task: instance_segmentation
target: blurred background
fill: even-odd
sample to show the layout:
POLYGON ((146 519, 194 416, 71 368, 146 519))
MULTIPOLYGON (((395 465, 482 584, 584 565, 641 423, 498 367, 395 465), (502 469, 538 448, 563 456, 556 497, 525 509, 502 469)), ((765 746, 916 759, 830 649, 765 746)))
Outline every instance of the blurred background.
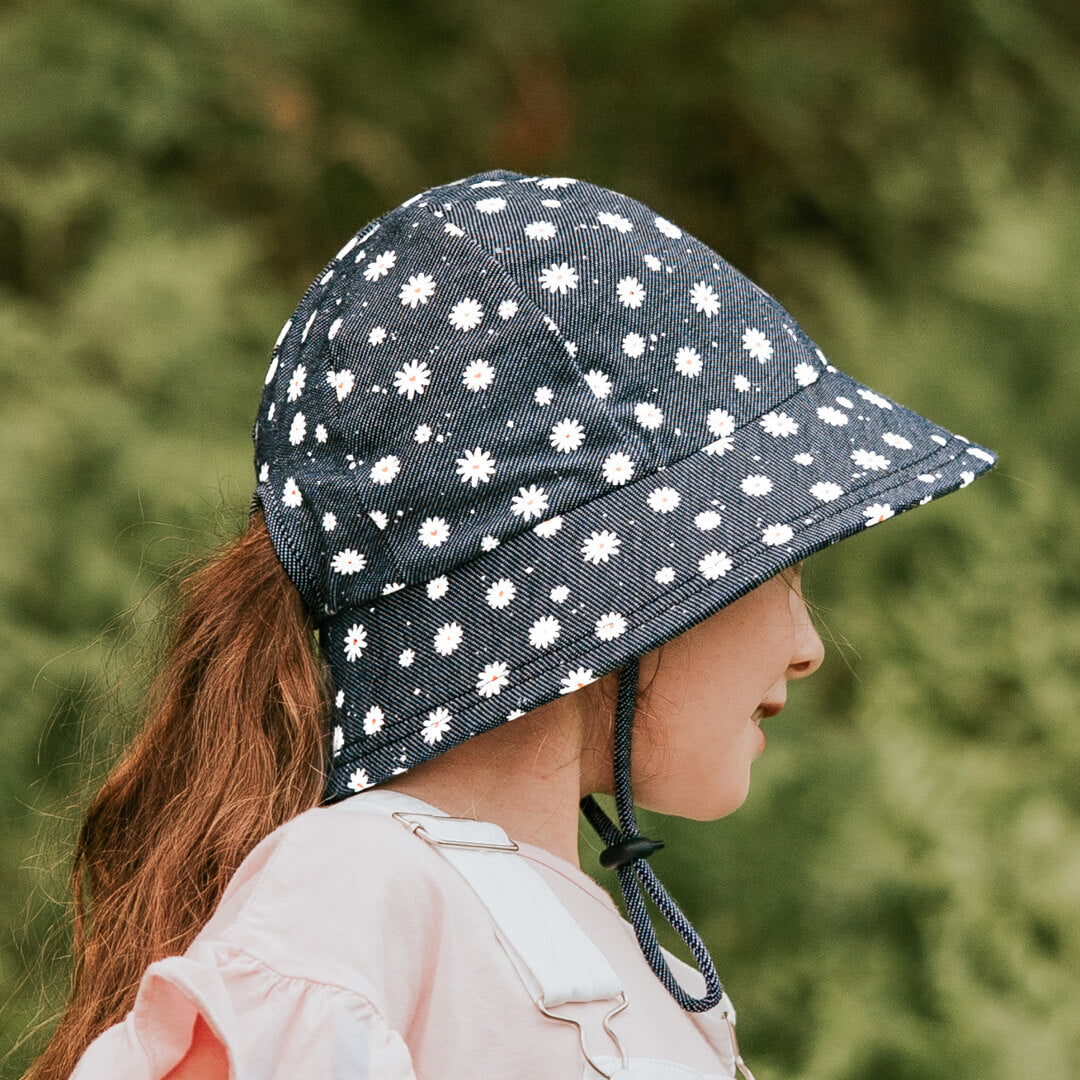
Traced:
POLYGON ((839 368, 1000 454, 1000 466, 972 487, 813 557, 804 580, 829 656, 773 722, 747 805, 721 823, 644 822, 669 843, 652 861, 705 936, 740 1014, 740 1043, 760 1080, 1004 1080, 1021 1074, 1061 1080, 1080 1077, 1080 557, 1078 488, 1080 367, 1080 10, 1072 0, 732 0, 514 3, 509 0, 39 0, 4 4, 0 19, 0 693, 0 1075, 17 1077, 41 1043, 66 989, 69 926, 64 876, 89 785, 114 761, 154 658, 147 653, 168 570, 240 530, 254 483, 250 431, 273 341, 313 276, 356 229, 421 189, 494 167, 588 179, 635 196, 711 245, 786 305, 839 368))

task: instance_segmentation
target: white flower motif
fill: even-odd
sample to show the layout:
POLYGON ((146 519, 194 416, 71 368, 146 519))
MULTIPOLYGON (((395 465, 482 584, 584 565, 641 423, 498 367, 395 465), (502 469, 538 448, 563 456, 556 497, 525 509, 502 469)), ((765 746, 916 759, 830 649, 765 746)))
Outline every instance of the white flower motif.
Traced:
POLYGON ((408 281, 402 286, 399 296, 401 303, 415 309, 418 304, 427 304, 436 287, 436 283, 430 275, 423 273, 419 273, 409 277, 408 281))
POLYGON ((618 232, 624 234, 632 231, 633 227, 632 222, 628 219, 620 215, 613 213, 602 211, 596 214, 598 222, 618 232))
POLYGON ((603 372, 597 369, 591 369, 583 378, 590 389, 597 398, 602 400, 610 394, 612 388, 612 384, 608 376, 603 372))
POLYGON ((793 373, 795 380, 799 385, 804 387, 810 385, 818 379, 819 375, 819 371, 809 363, 801 362, 795 366, 793 373))
POLYGON ((382 588, 382 595, 387 595, 405 588, 407 584, 404 582, 386 582, 382 588))
POLYGON ((625 452, 613 452, 606 457, 603 463, 602 468, 605 479, 610 483, 616 485, 621 485, 626 483, 632 478, 634 470, 634 462, 625 452))
POLYGON ((713 580, 726 574, 733 567, 733 560, 724 551, 711 550, 700 559, 698 566, 702 575, 708 579, 713 580))
POLYGON ((344 735, 342 725, 335 725, 333 730, 332 741, 332 748, 333 756, 338 756, 344 745, 344 735))
POLYGON ((555 236, 557 230, 555 223, 545 220, 538 220, 525 225, 523 230, 526 237, 531 240, 538 241, 542 241, 550 239, 555 236))
POLYGON ((660 584, 669 584, 675 579, 675 571, 673 567, 669 566, 665 566, 658 569, 654 575, 654 579, 660 584))
POLYGON ((751 384, 749 379, 745 375, 737 374, 733 378, 733 385, 736 390, 740 392, 748 392, 751 388, 751 384))
POLYGON ((294 478, 290 477, 286 479, 283 490, 282 501, 284 505, 294 508, 300 506, 302 502, 302 496, 299 488, 294 478))
POLYGON ((504 320, 508 320, 518 313, 519 307, 517 301, 510 299, 506 299, 501 301, 497 309, 497 313, 500 318, 504 320))
POLYGON ((629 276, 619 279, 616 286, 618 299, 625 307, 633 309, 640 307, 644 299, 645 291, 640 281, 636 277, 629 276))
POLYGON ((548 386, 538 386, 534 394, 534 399, 537 405, 542 407, 550 404, 553 399, 553 392, 548 386))
POLYGON ((383 728, 385 721, 385 714, 381 707, 377 705, 373 705, 368 710, 363 718, 363 730, 366 735, 374 735, 383 728))
POLYGON ((863 388, 858 388, 857 393, 863 398, 872 404, 882 409, 893 410, 893 404, 885 398, 870 390, 863 388))
POLYGON ((535 621, 528 631, 530 643, 537 648, 545 648, 551 645, 559 635, 561 628, 557 618, 550 616, 543 616, 535 621))
POLYGON ((760 497, 767 495, 772 489, 773 485, 771 480, 766 476, 759 474, 754 474, 746 476, 739 484, 742 490, 747 496, 760 497))
POLYGON ((906 450, 912 449, 912 443, 906 438, 898 434, 890 432, 887 432, 882 435, 882 440, 888 445, 897 449, 906 450))
POLYGON ((352 625, 345 635, 344 646, 345 655, 350 662, 356 661, 361 655, 367 643, 367 635, 366 630, 362 624, 357 623, 352 625))
POLYGON ((379 255, 367 265, 364 271, 364 276, 367 281, 374 281, 386 275, 396 262, 396 251, 388 250, 379 255))
POLYGON ((542 537, 551 537, 563 526, 563 518, 560 516, 556 516, 539 523, 533 527, 533 532, 542 537))
POLYGON ((766 432, 772 436, 785 438, 798 432, 799 424, 784 412, 771 411, 763 416, 759 422, 766 432))
POLYGON ((814 484, 810 489, 810 494, 820 501, 825 502, 833 501, 838 498, 843 494, 843 489, 835 483, 822 481, 814 484))
POLYGON ((813 454, 802 452, 793 456, 792 460, 797 464, 807 466, 813 463, 814 459, 813 454))
POLYGON ((591 532, 589 537, 584 541, 580 549, 585 561, 597 565, 603 562, 607 562, 610 557, 619 553, 620 539, 615 533, 605 529, 591 532))
POLYGON ((335 705, 337 709, 341 709, 344 703, 345 695, 343 690, 338 690, 335 696, 335 705))
POLYGON ((279 359, 277 355, 273 356, 267 371, 264 382, 265 385, 269 385, 276 373, 279 363, 279 359))
POLYGON ((854 403, 848 398, 839 394, 835 399, 840 405, 847 409, 853 409, 854 403))
POLYGON ((773 345, 761 330, 747 327, 742 336, 742 347, 750 353, 751 357, 763 362, 773 358, 773 345))
POLYGON ((537 180, 537 186, 545 190, 553 190, 571 186, 577 183, 576 179, 565 177, 545 177, 537 180))
POLYGON ((724 453, 732 448, 734 444, 734 439, 730 436, 723 436, 703 446, 703 451, 711 455, 720 456, 724 453))
POLYGON ((445 595, 448 590, 448 579, 446 575, 441 575, 427 582, 426 587, 426 592, 428 597, 433 600, 438 599, 445 595))
POLYGON ((542 270, 538 280, 541 286, 550 292, 565 295, 569 290, 576 289, 579 280, 577 270, 564 261, 560 264, 554 263, 542 270))
POLYGON ((762 536, 762 542, 768 546, 779 546, 791 540, 794 534, 792 528, 786 524, 774 524, 764 528, 762 536))
POLYGON ((865 525, 868 527, 881 522, 893 516, 894 512, 889 504, 885 504, 875 503, 863 508, 863 513, 866 518, 865 525))
POLYGON ((533 518, 540 518, 547 509, 548 505, 548 497, 544 489, 534 484, 527 488, 523 486, 519 488, 519 493, 512 497, 511 508, 512 513, 522 517, 527 521, 533 518))
POLYGON ((395 385, 398 392, 407 395, 407 399, 411 401, 414 395, 423 393, 431 379, 431 373, 425 361, 418 360, 407 361, 394 375, 395 385))
POLYGON ((267 481, 269 477, 269 464, 265 462, 259 468, 258 479, 259 483, 263 483, 267 481))
POLYGON ((290 425, 289 440, 292 445, 298 445, 303 439, 306 433, 306 420, 303 412, 297 412, 294 417, 290 425))
POLYGON ((428 547, 436 547, 447 541, 449 534, 449 525, 442 517, 432 516, 425 519, 419 527, 418 536, 422 544, 428 547))
POLYGON ((388 523, 388 517, 386 513, 380 510, 371 510, 368 516, 380 530, 385 529, 388 523))
POLYGON ((412 648, 407 648, 400 653, 398 659, 399 666, 408 667, 415 661, 415 652, 412 648))
POLYGON ((640 402, 635 405, 634 411, 637 422, 647 430, 654 430, 662 425, 664 417, 663 412, 655 403, 647 402, 640 402))
POLYGON ((735 430, 735 420, 724 408, 714 408, 707 414, 706 421, 708 428, 712 434, 719 437, 732 436, 735 430))
POLYGON ((721 522, 721 515, 715 511, 710 510, 706 510, 698 513, 694 518, 695 524, 701 531, 707 531, 717 527, 721 522))
POLYGON ((568 341, 564 343, 567 353, 572 357, 576 357, 578 349, 576 342, 568 341))
POLYGON ((861 469, 873 471, 881 471, 887 469, 890 464, 890 460, 882 455, 875 452, 863 449, 857 449, 850 454, 851 460, 861 469))
POLYGON ((433 433, 431 427, 426 424, 420 424, 416 429, 414 435, 415 442, 423 444, 429 441, 433 433))
POLYGON ((678 349, 674 361, 677 372, 682 375, 692 377, 699 375, 702 369, 702 358, 695 348, 684 346, 678 349))
POLYGON ((449 730, 452 719, 451 715, 445 707, 440 706, 429 712, 427 718, 423 721, 422 738, 426 743, 433 744, 442 740, 443 734, 449 730))
POLYGON ((622 345, 623 352, 628 356, 633 359, 640 357, 644 352, 646 348, 646 343, 644 338, 639 334, 635 332, 631 332, 626 335, 623 340, 622 345))
POLYGON ((549 596, 552 601, 556 603, 563 603, 569 595, 569 587, 565 585, 560 585, 551 589, 549 596))
POLYGON ((484 552, 490 551, 499 546, 499 539, 491 535, 485 535, 481 540, 481 547, 484 552))
POLYGON ((560 694, 567 694, 575 691, 594 681, 596 677, 591 668, 577 667, 568 671, 567 675, 561 679, 561 685, 560 694))
POLYGON ((332 560, 332 568, 335 572, 347 576, 356 573, 365 568, 367 561, 366 556, 351 547, 337 551, 332 560))
POLYGON ((963 470, 960 475, 961 477, 961 481, 958 489, 962 489, 972 482, 975 478, 975 472, 968 470, 963 470))
POLYGON ((627 622, 624 616, 619 612, 611 611, 600 616, 595 623, 595 635, 602 640, 611 640, 622 635, 627 630, 627 622))
POLYGON ((343 320, 340 316, 333 321, 328 329, 328 340, 333 340, 336 336, 342 324, 343 320))
POLYGON ((495 370, 490 363, 482 359, 476 359, 467 365, 462 374, 462 383, 468 389, 475 392, 488 389, 494 378, 495 370))
POLYGON ((449 314, 449 320, 452 326, 461 331, 471 330, 480 324, 483 313, 481 304, 476 300, 469 298, 464 298, 454 305, 449 314))
POLYGON ((382 326, 375 326, 370 332, 368 338, 369 345, 376 346, 382 343, 387 338, 387 330, 382 326))
POLYGON ((690 293, 691 302, 698 312, 703 313, 710 318, 719 311, 720 304, 719 299, 712 287, 702 280, 694 284, 690 293))
POLYGON ((992 454, 979 447, 972 446, 967 448, 966 453, 988 463, 992 464, 996 461, 996 457, 992 454))
POLYGON ((496 609, 504 608, 512 602, 517 593, 516 586, 509 578, 500 578, 489 586, 486 593, 486 599, 489 606, 496 609))
POLYGON ((558 452, 567 453, 577 450, 581 445, 584 438, 584 428, 576 419, 566 418, 553 426, 548 437, 552 446, 558 452))
POLYGON ((499 694, 508 683, 509 668, 505 662, 497 661, 487 664, 477 676, 476 688, 478 693, 484 697, 490 697, 499 694))
POLYGON ((306 379, 307 372, 305 366, 301 364, 297 366, 293 372, 288 385, 287 395, 287 399, 290 403, 296 400, 302 395, 306 379))
POLYGON ((479 483, 488 483, 495 470, 495 462, 489 453, 478 446, 473 450, 466 450, 463 456, 456 460, 459 475, 462 482, 470 483, 475 489, 479 483))
POLYGON ((328 432, 325 425, 321 424, 316 425, 315 432, 315 437, 318 443, 322 444, 326 442, 328 438, 328 432))
POLYGON ((326 532, 332 531, 336 528, 337 522, 336 516, 332 511, 328 511, 323 514, 322 521, 322 526, 326 532))
POLYGON ((400 470, 400 461, 395 455, 388 455, 378 460, 370 470, 370 478, 376 485, 385 485, 391 483, 396 477, 400 470))
POLYGON ((650 253, 643 256, 643 260, 650 271, 659 271, 662 267, 662 263, 660 259, 650 253))
POLYGON ((669 513, 675 510, 681 503, 681 496, 675 488, 665 486, 653 489, 647 496, 647 500, 651 509, 658 513, 669 513))
POLYGON ((845 426, 848 422, 848 418, 847 414, 836 408, 829 406, 822 406, 817 409, 817 416, 826 423, 835 426, 845 426))
POLYGON ((454 620, 443 625, 434 633, 433 644, 435 651, 444 656, 449 655, 460 645, 463 635, 463 628, 454 620))
POLYGON ((365 769, 361 767, 357 767, 350 775, 347 787, 354 792, 361 792, 373 786, 365 769))
POLYGON ((501 197, 492 197, 479 200, 474 204, 477 211, 487 214, 493 214, 504 210, 507 204, 505 199, 501 197))
POLYGON ((660 216, 655 216, 654 223, 657 229, 666 236, 672 239, 678 239, 682 236, 682 231, 670 221, 660 216))

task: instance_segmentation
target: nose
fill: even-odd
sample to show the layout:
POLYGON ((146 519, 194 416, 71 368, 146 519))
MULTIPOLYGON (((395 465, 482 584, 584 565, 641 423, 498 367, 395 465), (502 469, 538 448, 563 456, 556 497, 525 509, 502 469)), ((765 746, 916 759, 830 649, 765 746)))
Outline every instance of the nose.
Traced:
POLYGON ((792 597, 795 602, 796 635, 791 659, 786 673, 788 679, 798 679, 808 677, 820 667, 825 656, 823 643, 814 625, 801 595, 793 592, 792 597))

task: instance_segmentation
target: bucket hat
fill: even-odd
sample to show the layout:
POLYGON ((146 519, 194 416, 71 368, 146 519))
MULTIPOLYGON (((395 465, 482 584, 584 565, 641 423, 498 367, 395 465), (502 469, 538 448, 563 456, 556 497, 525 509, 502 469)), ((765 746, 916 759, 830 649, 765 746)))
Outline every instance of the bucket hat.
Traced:
MULTIPOLYGON (((256 490, 274 549, 316 623, 334 685, 328 803, 363 790, 614 670, 621 669, 620 716, 631 716, 638 657, 711 615, 788 566, 835 542, 966 485, 995 463, 995 455, 837 370, 783 306, 700 241, 634 198, 579 179, 491 170, 421 192, 358 231, 317 276, 277 338, 254 426, 256 490)), ((637 839, 629 788, 629 719, 616 767, 625 775, 617 829, 588 801, 585 812, 610 842, 621 877, 647 853, 637 839)))

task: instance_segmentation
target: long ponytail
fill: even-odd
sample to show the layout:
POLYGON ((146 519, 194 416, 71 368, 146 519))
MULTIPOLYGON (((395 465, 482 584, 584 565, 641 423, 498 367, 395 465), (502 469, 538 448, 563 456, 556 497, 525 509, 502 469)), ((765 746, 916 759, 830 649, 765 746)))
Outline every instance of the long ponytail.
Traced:
POLYGON ((255 511, 247 529, 186 578, 180 588, 170 647, 144 703, 145 725, 89 806, 75 849, 71 883, 75 903, 74 970, 70 997, 53 1037, 23 1080, 66 1080, 89 1041, 129 1012, 141 974, 151 961, 183 951, 211 915, 232 874, 254 846, 281 823, 318 803, 323 785, 328 682, 300 596, 287 577, 271 545, 261 511, 255 511))

